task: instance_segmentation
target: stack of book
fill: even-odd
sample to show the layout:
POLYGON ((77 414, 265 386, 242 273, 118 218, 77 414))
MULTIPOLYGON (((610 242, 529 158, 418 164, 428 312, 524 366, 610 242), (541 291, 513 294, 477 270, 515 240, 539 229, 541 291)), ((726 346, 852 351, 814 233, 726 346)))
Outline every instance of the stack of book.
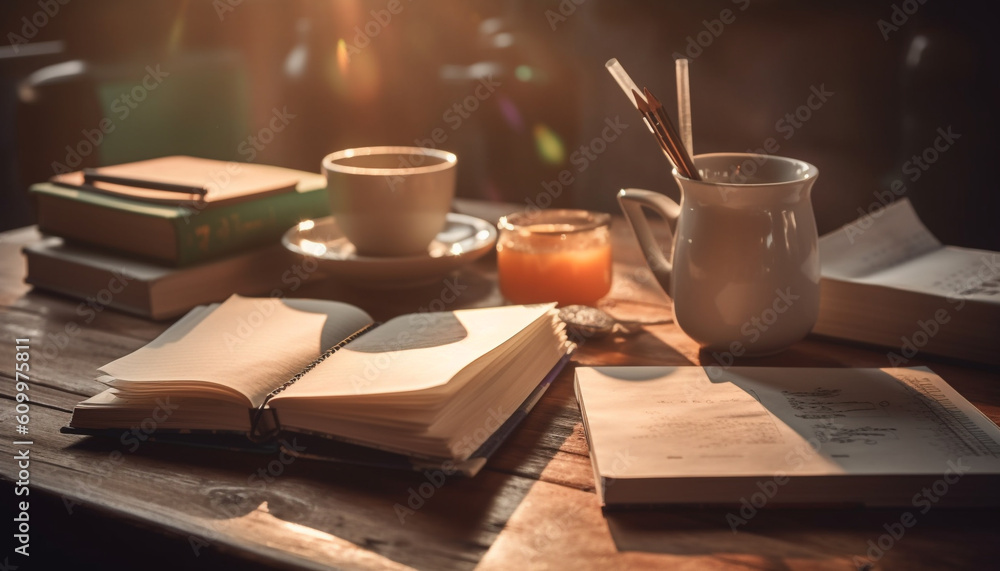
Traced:
POLYGON ((303 277, 295 272, 296 260, 279 245, 281 234, 299 222, 329 214, 323 175, 278 167, 219 161, 181 156, 169 157, 58 175, 48 182, 33 185, 30 191, 37 205, 39 231, 52 237, 25 248, 28 268, 26 281, 36 287, 83 299, 94 299, 101 304, 154 319, 173 318, 198 305, 222 300, 234 293, 246 295, 268 294, 302 281, 303 277))

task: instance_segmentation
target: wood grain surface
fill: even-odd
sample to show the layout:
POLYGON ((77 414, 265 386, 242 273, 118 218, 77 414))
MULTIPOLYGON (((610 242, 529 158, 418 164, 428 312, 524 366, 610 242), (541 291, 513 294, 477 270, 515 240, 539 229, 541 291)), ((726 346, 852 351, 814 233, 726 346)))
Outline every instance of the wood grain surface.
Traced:
MULTIPOLYGON (((106 309, 91 317, 78 300, 32 291, 23 284, 24 262, 19 248, 40 238, 30 227, 0 235, 0 357, 2 479, 10 498, 15 480, 13 338, 31 338, 31 493, 34 542, 64 552, 40 557, 85 557, 96 565, 119 550, 138 569, 173 567, 419 569, 757 569, 996 569, 1000 528, 996 511, 931 509, 899 538, 881 539, 883 550, 869 551, 907 509, 881 510, 806 509, 762 511, 734 533, 726 521, 726 510, 680 508, 601 513, 573 386, 573 366, 563 372, 530 415, 475 478, 403 473, 297 460, 283 463, 280 456, 61 435, 73 405, 103 388, 93 380, 98 366, 143 346, 167 326, 106 309), (128 545, 108 535, 110 529, 128 539, 128 545)), ((286 296, 338 299, 359 305, 379 319, 434 306, 447 288, 461 292, 448 309, 502 304, 495 280, 495 257, 489 256, 434 285, 407 292, 360 291, 328 279, 308 281, 286 296)), ((580 365, 629 364, 670 365, 711 364, 671 322, 647 326, 631 335, 585 341, 573 360, 580 365)), ((616 312, 650 320, 670 317, 669 300, 656 287, 627 228, 617 219, 614 227, 615 285, 609 298, 616 312)), ((737 362, 742 365, 888 367, 886 351, 809 337, 778 356, 737 362)), ((928 364, 995 422, 1000 418, 1000 376, 994 371, 918 358, 912 364, 928 364)), ((460 211, 496 219, 497 206, 462 201, 460 211)))

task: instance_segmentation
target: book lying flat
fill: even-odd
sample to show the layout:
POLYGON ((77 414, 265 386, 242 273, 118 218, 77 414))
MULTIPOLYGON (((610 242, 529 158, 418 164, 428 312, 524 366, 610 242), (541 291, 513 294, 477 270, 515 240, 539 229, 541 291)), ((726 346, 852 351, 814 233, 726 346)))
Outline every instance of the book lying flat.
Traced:
POLYGON ((925 368, 857 369, 687 366, 683 367, 602 367, 577 369, 575 385, 602 505, 691 504, 774 506, 859 504, 877 506, 913 506, 934 505, 975 506, 1000 504, 1000 429, 937 375, 925 368))
MULTIPOLYGON (((329 215, 325 178, 319 174, 278 167, 179 157, 166 158, 99 169, 110 173, 160 180, 165 166, 194 161, 202 175, 218 181, 205 186, 212 188, 204 200, 193 203, 187 194, 159 192, 174 197, 154 200, 144 195, 158 192, 138 188, 132 193, 110 191, 111 185, 106 188, 83 184, 81 172, 56 176, 54 182, 35 183, 28 190, 37 207, 39 230, 44 233, 169 265, 186 266, 278 243, 283 233, 301 221, 329 215), (157 166, 145 175, 149 162, 157 166)), ((190 177, 184 176, 164 182, 192 182, 190 177)))
MULTIPOLYGON (((220 305, 195 308, 145 347, 100 368, 101 380, 111 388, 76 405, 67 432, 101 433, 135 426, 155 410, 170 409, 157 424, 156 433, 245 434, 249 440, 283 440, 294 434, 311 435, 421 460, 421 465, 450 462, 460 471, 472 474, 484 464, 478 456, 497 444, 489 438, 506 430, 535 403, 572 348, 551 305, 517 306, 402 315, 375 327, 371 318, 358 308, 336 301, 233 297, 220 305)), ((318 444, 300 452, 302 456, 328 456, 318 444)))
POLYGON ((822 264, 821 302, 818 320, 813 332, 821 335, 886 346, 890 365, 903 366, 919 352, 1000 366, 1000 253, 942 245, 920 221, 908 200, 902 199, 879 211, 879 216, 859 220, 821 238, 819 245, 822 264))
MULTIPOLYGON (((166 267, 100 250, 95 250, 65 243, 60 238, 51 237, 24 248, 27 264, 26 282, 36 287, 84 300, 95 300, 102 305, 156 320, 177 317, 199 305, 223 301, 234 293, 244 295, 260 295, 301 283, 302 277, 292 271, 295 261, 294 256, 279 244, 220 259, 182 268, 166 267)), ((321 273, 309 274, 309 279, 321 279, 321 273)))
POLYGON ((52 177, 52 182, 104 194, 142 201, 174 205, 187 202, 209 207, 277 194, 294 192, 304 173, 260 164, 228 162, 187 156, 167 156, 152 159, 91 169, 91 176, 98 175, 102 180, 88 181, 83 171, 58 174, 52 177), (203 194, 194 195, 155 189, 157 183, 202 190, 203 194), (127 184, 108 182, 109 180, 131 182, 127 184))

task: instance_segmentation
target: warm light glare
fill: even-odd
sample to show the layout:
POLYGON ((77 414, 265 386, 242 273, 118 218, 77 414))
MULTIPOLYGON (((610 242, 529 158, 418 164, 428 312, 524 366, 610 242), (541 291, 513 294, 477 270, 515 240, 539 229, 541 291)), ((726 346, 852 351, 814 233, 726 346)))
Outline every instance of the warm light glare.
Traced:
POLYGON ((336 53, 338 68, 342 75, 346 75, 350 61, 350 55, 348 51, 346 41, 342 38, 340 38, 337 43, 337 51, 336 53))
POLYGON ((565 149, 562 140, 554 131, 544 124, 539 124, 534 127, 533 131, 537 152, 542 161, 549 164, 560 164, 564 162, 565 158, 565 149))
POLYGON ((514 40, 513 36, 509 33, 499 33, 494 36, 493 39, 494 46, 498 48, 505 48, 510 46, 513 44, 514 40))
POLYGON ((313 229, 316 223, 312 220, 301 221, 298 225, 298 231, 305 231, 313 229))
POLYGON ((181 49, 184 36, 184 13, 187 7, 188 2, 184 2, 180 11, 177 17, 172 24, 168 40, 168 51, 173 54, 178 52, 181 49))
POLYGON ((317 257, 323 256, 326 252, 327 248, 325 244, 304 239, 299 242, 299 246, 304 252, 317 257))

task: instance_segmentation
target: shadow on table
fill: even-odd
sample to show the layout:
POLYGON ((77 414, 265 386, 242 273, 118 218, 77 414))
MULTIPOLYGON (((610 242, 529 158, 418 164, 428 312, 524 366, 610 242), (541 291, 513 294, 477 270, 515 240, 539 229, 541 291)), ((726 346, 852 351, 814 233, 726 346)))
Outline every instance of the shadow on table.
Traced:
POLYGON ((449 311, 463 308, 501 305, 505 302, 498 293, 495 276, 491 275, 484 261, 458 271, 453 272, 430 284, 402 289, 377 289, 341 281, 335 276, 303 282, 303 287, 294 293, 295 297, 317 298, 337 300, 358 306, 380 321, 402 314, 432 311, 449 311))
MULTIPOLYGON (((473 567, 483 556, 536 481, 581 420, 573 393, 573 369, 567 366, 533 410, 474 479, 448 473, 447 467, 414 473, 298 459, 273 450, 242 451, 145 441, 133 452, 126 452, 118 439, 86 439, 71 446, 94 468, 116 451, 125 452, 126 463, 117 464, 110 476, 95 478, 93 485, 115 495, 120 488, 143 497, 154 513, 144 515, 152 521, 190 521, 209 528, 206 537, 194 537, 195 544, 206 541, 205 549, 231 548, 233 544, 287 545, 297 551, 327 552, 327 546, 340 544, 340 552, 349 554, 353 545, 368 551, 390 568, 394 562, 418 568, 473 567)), ((385 294, 394 307, 365 309, 392 314, 427 306, 427 300, 442 299, 444 282, 425 291, 385 294)), ((458 284, 468 287, 454 306, 469 304, 469 300, 495 295, 495 284, 474 274, 457 274, 458 284)), ((580 351, 598 360, 612 363, 622 349, 613 339, 587 341, 580 351)), ((645 334, 645 343, 662 349, 663 359, 676 364, 689 364, 684 357, 654 337, 645 334)), ((375 296, 358 294, 366 304, 375 305, 375 296)), ((305 444, 293 441, 284 446, 292 448, 305 444)), ((275 550, 275 558, 288 555, 275 550)), ((238 448, 239 438, 229 443, 238 448)), ((302 290, 295 295, 311 296, 302 290)))
POLYGON ((726 368, 733 366, 740 367, 837 367, 852 366, 839 359, 831 357, 828 349, 818 348, 807 341, 799 341, 778 354, 758 357, 749 357, 745 356, 735 357, 727 352, 720 353, 701 349, 698 354, 699 363, 706 367, 712 366, 726 368))
MULTIPOLYGON (((204 537, 195 535, 190 540, 212 550, 226 545, 225 537, 267 545, 290 545, 297 552, 326 552, 325 546, 340 544, 339 552, 350 554, 348 543, 369 551, 387 567, 394 562, 419 568, 452 568, 477 563, 531 487, 533 480, 485 469, 473 479, 448 473, 447 469, 407 472, 297 459, 279 452, 253 453, 146 441, 106 478, 93 477, 89 485, 119 489, 140 488, 149 504, 156 507, 158 517, 169 513, 171 521, 231 520, 221 527, 226 533, 207 531, 204 537), (315 543, 315 548, 301 546, 315 543)), ((122 448, 117 440, 90 438, 70 446, 80 454, 105 462, 111 453, 122 448)), ((275 550, 275 558, 288 555, 275 550)))
MULTIPOLYGON (((774 560, 844 557, 878 561, 897 545, 906 544, 906 553, 896 553, 892 556, 920 561, 922 551, 932 558, 955 549, 957 545, 975 545, 986 558, 993 559, 1000 551, 995 543, 998 513, 995 509, 933 508, 922 514, 922 508, 776 508, 751 511, 739 508, 693 508, 606 512, 606 520, 618 550, 672 554, 677 555, 738 554, 774 560)), ((962 553, 963 560, 976 557, 962 553)))

